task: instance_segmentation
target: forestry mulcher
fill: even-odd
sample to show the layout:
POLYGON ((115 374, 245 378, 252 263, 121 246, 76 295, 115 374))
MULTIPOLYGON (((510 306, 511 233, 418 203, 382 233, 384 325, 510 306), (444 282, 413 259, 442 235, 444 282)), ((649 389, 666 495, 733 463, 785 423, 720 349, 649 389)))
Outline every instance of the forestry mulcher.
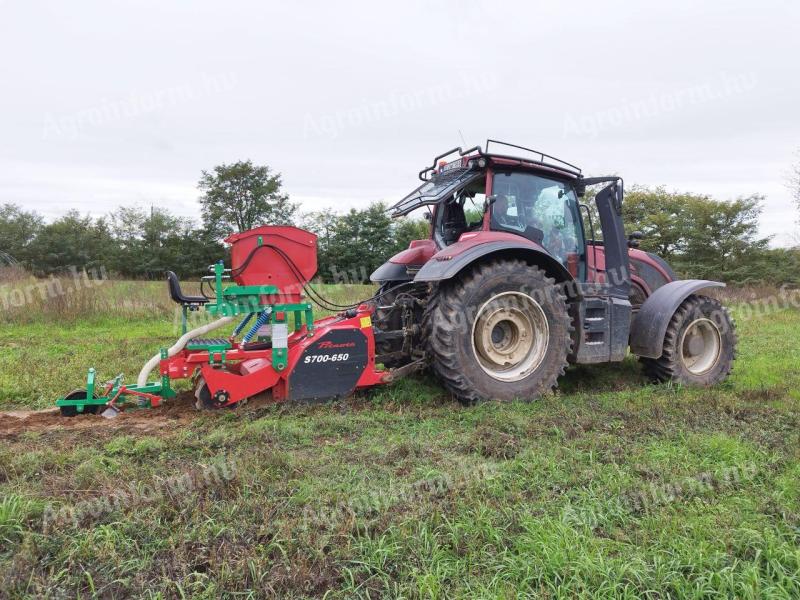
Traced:
POLYGON ((454 396, 465 403, 486 400, 531 400, 553 389, 569 364, 620 362, 629 351, 638 357, 652 380, 707 386, 724 380, 731 371, 736 343, 734 325, 723 305, 703 292, 725 284, 704 280, 679 280, 663 259, 639 249, 640 232, 625 233, 622 219, 623 183, 620 177, 584 177, 578 167, 538 151, 489 139, 484 147, 458 148, 439 155, 419 174, 422 184, 391 208, 393 217, 403 217, 420 208, 431 225, 428 239, 416 240, 371 274, 378 287, 375 296, 349 306, 333 305, 308 283, 317 270, 315 234, 292 227, 265 226, 230 236, 230 268, 219 261, 201 281, 202 296, 186 296, 173 273, 167 273, 169 292, 183 313, 183 336, 147 361, 134 384, 126 385, 121 375, 106 384, 98 384, 91 368, 86 386, 56 401, 65 416, 101 412, 109 416, 128 407, 153 407, 174 396, 173 379, 191 379, 199 408, 213 409, 231 406, 268 389, 275 401, 316 401, 347 396, 355 390, 388 383, 411 372, 428 367, 454 396), (205 324, 188 331, 187 316, 198 311, 210 317, 205 324), (334 314, 315 321, 312 301, 334 314), (593 208, 581 202, 590 188, 595 191, 593 208))

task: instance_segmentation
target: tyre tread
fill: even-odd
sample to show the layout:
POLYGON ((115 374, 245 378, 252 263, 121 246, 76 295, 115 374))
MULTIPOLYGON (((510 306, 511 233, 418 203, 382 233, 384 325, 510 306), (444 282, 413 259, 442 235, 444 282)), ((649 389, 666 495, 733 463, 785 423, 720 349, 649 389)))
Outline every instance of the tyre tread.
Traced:
POLYGON ((429 356, 433 373, 458 400, 466 404, 487 400, 471 383, 465 375, 461 366, 456 339, 458 332, 459 314, 457 308, 459 299, 464 298, 480 286, 482 281, 503 271, 515 273, 525 269, 530 275, 531 281, 541 286, 554 286, 555 292, 552 296, 562 320, 564 336, 561 341, 551 338, 550 344, 562 345, 561 356, 554 369, 541 375, 540 393, 546 393, 556 388, 558 378, 565 373, 568 362, 567 358, 572 348, 572 323, 568 313, 565 293, 555 287, 555 281, 545 275, 544 271, 521 260, 494 260, 475 266, 465 275, 453 281, 440 283, 433 289, 424 312, 422 322, 423 344, 429 356))

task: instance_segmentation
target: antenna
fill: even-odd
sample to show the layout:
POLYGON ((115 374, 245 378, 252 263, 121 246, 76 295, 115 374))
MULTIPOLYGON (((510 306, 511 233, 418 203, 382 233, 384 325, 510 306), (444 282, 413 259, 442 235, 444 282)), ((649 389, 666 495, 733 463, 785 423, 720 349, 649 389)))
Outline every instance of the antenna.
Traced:
POLYGON ((465 146, 466 146, 466 142, 462 133, 460 129, 458 129, 458 133, 461 139, 462 144, 465 146))

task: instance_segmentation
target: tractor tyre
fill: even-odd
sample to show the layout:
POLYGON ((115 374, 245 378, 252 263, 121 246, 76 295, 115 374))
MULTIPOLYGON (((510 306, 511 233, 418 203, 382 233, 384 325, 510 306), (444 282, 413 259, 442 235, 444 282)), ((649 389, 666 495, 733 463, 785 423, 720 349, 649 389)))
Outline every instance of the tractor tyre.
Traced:
POLYGON ((722 382, 730 375, 736 355, 737 338, 733 319, 719 301, 706 296, 690 295, 677 309, 668 326, 664 339, 662 356, 657 359, 640 357, 645 373, 648 377, 657 382, 672 382, 681 384, 706 387, 722 382))
POLYGON ((564 294, 542 270, 521 260, 496 260, 478 265, 456 280, 443 282, 436 288, 430 298, 423 317, 423 339, 433 372, 459 401, 466 404, 492 399, 507 401, 518 399, 530 401, 552 390, 567 366, 567 357, 571 349, 571 323, 564 294))

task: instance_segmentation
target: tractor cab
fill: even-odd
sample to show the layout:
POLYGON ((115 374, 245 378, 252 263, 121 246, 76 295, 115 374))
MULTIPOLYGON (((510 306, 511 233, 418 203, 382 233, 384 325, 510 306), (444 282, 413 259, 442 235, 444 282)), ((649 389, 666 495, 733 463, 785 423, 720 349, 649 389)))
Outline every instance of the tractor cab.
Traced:
MULTIPOLYGON (((580 169, 549 155, 489 139, 485 152, 478 147, 463 151, 459 149, 441 155, 434 160, 434 166, 422 170, 419 175, 424 183, 392 207, 392 217, 405 216, 420 208, 428 208, 426 216, 431 223, 430 242, 426 247, 432 252, 425 259, 455 244, 469 240, 472 244, 492 239, 495 232, 518 236, 553 258, 577 280, 584 281, 587 273, 586 242, 575 181, 580 179, 580 169), (492 145, 520 149, 537 155, 527 160, 491 151, 492 145), (458 158, 449 161, 442 159, 458 151, 458 158)), ((409 259, 408 253, 388 261, 409 259)), ((421 253, 415 253, 414 259, 419 260, 421 253)))

